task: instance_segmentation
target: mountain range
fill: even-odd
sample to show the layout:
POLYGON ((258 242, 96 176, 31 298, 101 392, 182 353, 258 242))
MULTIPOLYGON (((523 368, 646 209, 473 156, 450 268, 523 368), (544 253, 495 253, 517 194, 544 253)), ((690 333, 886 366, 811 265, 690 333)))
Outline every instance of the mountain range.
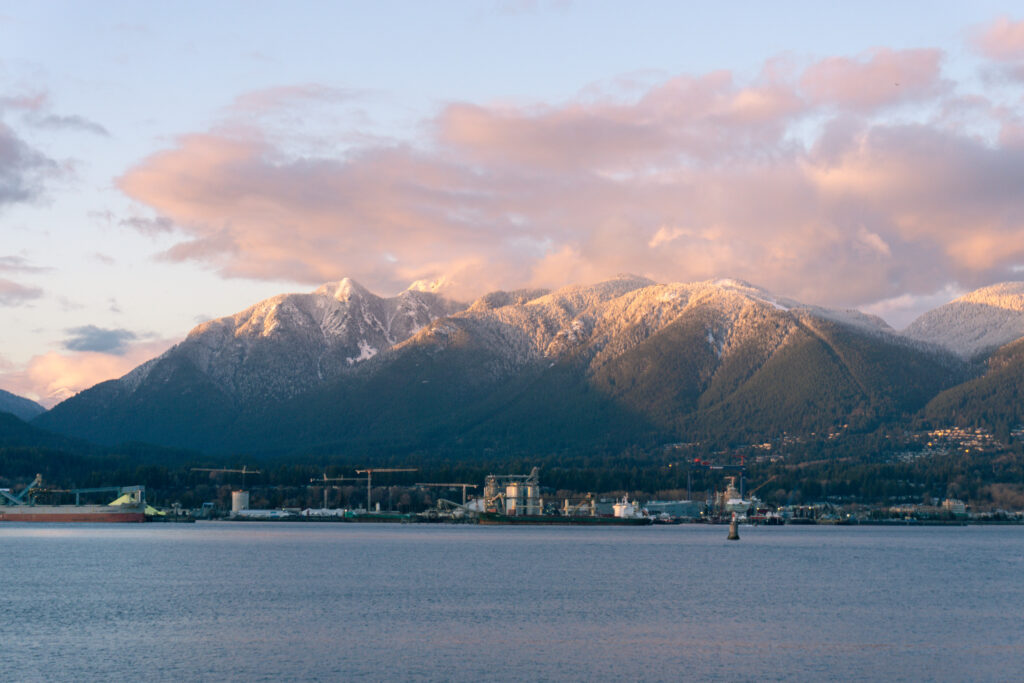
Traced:
POLYGON ((39 404, 26 398, 14 394, 4 390, 0 390, 0 413, 8 413, 13 415, 22 420, 27 421, 45 412, 45 408, 39 404))
POLYGON ((908 419, 963 420, 994 410, 1012 422, 1012 414, 991 405, 992 391, 1024 376, 1024 349, 1013 353, 1011 343, 1024 335, 1024 283, 1009 283, 976 291, 921 317, 901 334, 875 316, 802 304, 737 280, 661 284, 636 276, 622 276, 593 285, 490 293, 467 305, 415 286, 393 298, 379 297, 349 279, 324 285, 312 293, 279 295, 234 315, 200 324, 180 344, 122 377, 84 391, 32 420, 34 426, 104 444, 138 441, 211 452, 409 454, 470 457, 481 452, 516 455, 614 449, 671 442, 752 443, 789 435, 871 430, 908 419))

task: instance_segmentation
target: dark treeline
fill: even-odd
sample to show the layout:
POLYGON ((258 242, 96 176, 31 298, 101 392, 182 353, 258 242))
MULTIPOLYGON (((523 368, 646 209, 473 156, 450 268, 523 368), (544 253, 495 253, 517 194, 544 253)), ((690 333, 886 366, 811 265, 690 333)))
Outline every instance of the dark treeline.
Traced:
MULTIPOLYGON (((735 471, 712 469, 696 464, 694 459, 715 465, 739 465, 741 453, 746 456, 745 488, 772 505, 818 502, 879 504, 901 502, 927 503, 936 498, 957 497, 981 506, 1024 507, 1024 456, 1019 445, 994 453, 950 454, 895 461, 892 452, 903 449, 887 433, 788 444, 784 457, 759 458, 754 448, 719 451, 693 444, 651 448, 632 447, 621 451, 598 453, 565 452, 531 455, 479 454, 474 459, 413 453, 377 456, 328 454, 260 460, 245 455, 218 457, 132 444, 97 453, 78 454, 56 449, 0 446, 0 486, 19 490, 39 472, 49 487, 62 489, 139 484, 146 486, 151 500, 166 506, 176 501, 189 508, 211 500, 225 505, 232 488, 250 488, 254 505, 321 506, 324 492, 312 479, 359 476, 354 470, 368 467, 413 467, 416 473, 383 473, 374 477, 374 500, 397 506, 398 499, 413 507, 429 504, 437 497, 454 497, 457 493, 436 488, 419 495, 411 486, 418 482, 482 484, 486 474, 526 473, 538 466, 545 491, 610 494, 626 492, 644 499, 667 495, 684 497, 689 489, 694 499, 703 500, 711 491, 720 490, 735 471), (195 467, 234 468, 260 469, 259 474, 216 473, 191 471, 195 467)), ((365 485, 358 482, 340 482, 327 488, 329 505, 354 506, 366 504, 365 485)))

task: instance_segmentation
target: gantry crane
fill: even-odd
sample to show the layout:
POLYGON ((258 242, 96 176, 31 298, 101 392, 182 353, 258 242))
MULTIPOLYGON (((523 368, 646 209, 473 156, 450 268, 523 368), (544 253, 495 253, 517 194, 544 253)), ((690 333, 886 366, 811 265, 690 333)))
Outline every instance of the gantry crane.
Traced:
MULTIPOLYGON (((694 458, 691 467, 694 466, 705 468, 708 470, 717 470, 738 472, 740 480, 740 496, 742 499, 744 495, 745 477, 745 458, 741 455, 741 465, 715 465, 707 461, 704 461, 699 458, 694 458)), ((688 497, 691 484, 690 475, 688 471, 688 497)))
POLYGON ((375 472, 414 472, 419 470, 416 468, 366 468, 368 469, 356 470, 357 474, 367 474, 367 513, 370 512, 372 485, 372 474, 375 472))

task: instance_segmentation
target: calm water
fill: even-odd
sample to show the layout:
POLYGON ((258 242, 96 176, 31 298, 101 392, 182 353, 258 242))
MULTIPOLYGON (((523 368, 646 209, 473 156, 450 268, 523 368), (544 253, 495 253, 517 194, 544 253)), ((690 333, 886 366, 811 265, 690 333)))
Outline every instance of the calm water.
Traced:
POLYGON ((201 523, 194 525, 1 525, 0 670, 6 680, 474 680, 826 680, 1019 680, 1024 665, 1024 528, 741 528, 742 541, 726 542, 726 527, 697 526, 609 529, 327 524, 323 525, 201 523))

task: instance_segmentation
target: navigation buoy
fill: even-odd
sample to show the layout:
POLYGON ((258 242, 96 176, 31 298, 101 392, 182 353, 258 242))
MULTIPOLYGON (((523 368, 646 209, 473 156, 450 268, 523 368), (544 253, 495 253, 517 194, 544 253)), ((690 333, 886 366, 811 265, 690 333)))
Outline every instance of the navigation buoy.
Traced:
POLYGON ((729 526, 729 532, 726 540, 739 540, 738 525, 735 514, 734 512, 729 526))

